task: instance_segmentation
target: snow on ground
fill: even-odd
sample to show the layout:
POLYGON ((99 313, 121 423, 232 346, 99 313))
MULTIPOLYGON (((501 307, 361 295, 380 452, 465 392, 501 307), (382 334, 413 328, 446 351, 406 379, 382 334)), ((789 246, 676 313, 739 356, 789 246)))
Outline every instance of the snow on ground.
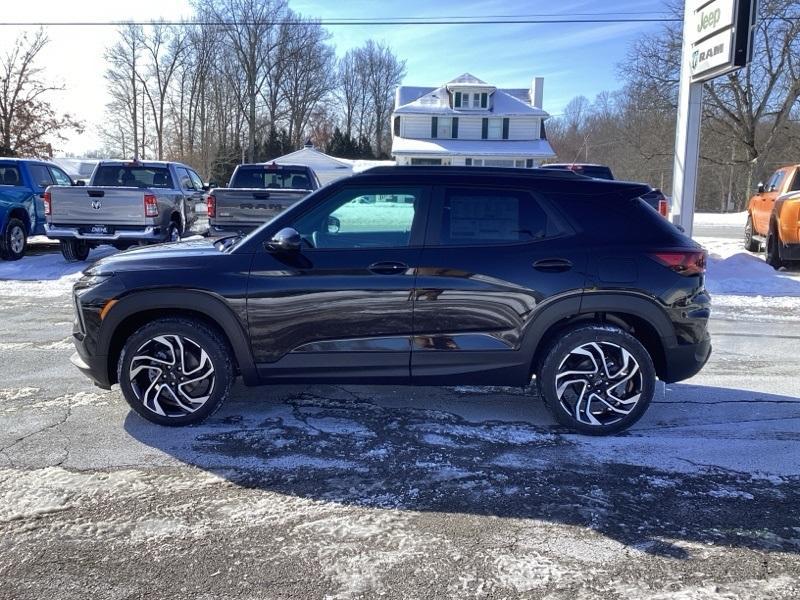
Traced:
POLYGON ((800 271, 777 271, 765 263, 762 256, 744 251, 741 240, 700 237, 696 240, 707 249, 709 256, 706 286, 712 294, 774 297, 783 296, 792 297, 791 306, 800 306, 800 271))
POLYGON ((747 211, 735 213, 695 213, 694 226, 715 227, 739 227, 744 228, 747 217, 747 211))
POLYGON ((52 252, 44 254, 26 256, 17 261, 0 261, 0 296, 18 296, 23 295, 41 297, 54 297, 68 292, 75 281, 80 277, 80 273, 94 261, 117 252, 115 248, 108 246, 102 246, 91 251, 88 262, 67 263, 60 252, 52 252))

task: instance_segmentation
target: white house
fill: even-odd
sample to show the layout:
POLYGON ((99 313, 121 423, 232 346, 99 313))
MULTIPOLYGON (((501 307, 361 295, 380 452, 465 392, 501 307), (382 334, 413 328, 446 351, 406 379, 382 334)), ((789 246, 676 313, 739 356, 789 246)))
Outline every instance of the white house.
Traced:
POLYGON ((529 168, 538 166, 542 161, 555 155, 545 135, 544 121, 550 116, 542 109, 543 77, 534 78, 530 89, 499 89, 469 74, 465 74, 438 88, 403 86, 398 87, 392 121, 392 153, 399 165, 448 165, 493 166, 529 168))

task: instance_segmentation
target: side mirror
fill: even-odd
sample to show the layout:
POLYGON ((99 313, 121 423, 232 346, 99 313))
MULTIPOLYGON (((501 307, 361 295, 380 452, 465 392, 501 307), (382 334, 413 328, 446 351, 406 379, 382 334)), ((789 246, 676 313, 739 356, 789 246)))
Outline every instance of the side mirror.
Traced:
POLYGON ((265 248, 271 252, 295 252, 300 250, 302 239, 299 233, 291 227, 287 227, 280 230, 265 244, 265 248))
POLYGON ((327 233, 332 234, 336 234, 340 231, 341 225, 340 221, 337 217, 329 216, 327 222, 327 233))
POLYGON ((763 194, 765 191, 765 186, 763 182, 759 182, 757 188, 757 193, 759 194, 763 194))
POLYGON ((86 184, 85 180, 79 179, 80 180, 76 180, 74 183, 75 186, 82 187, 86 185, 86 184))
POLYGON ((205 192, 211 191, 210 190, 212 186, 209 184, 204 184, 201 189, 205 192))

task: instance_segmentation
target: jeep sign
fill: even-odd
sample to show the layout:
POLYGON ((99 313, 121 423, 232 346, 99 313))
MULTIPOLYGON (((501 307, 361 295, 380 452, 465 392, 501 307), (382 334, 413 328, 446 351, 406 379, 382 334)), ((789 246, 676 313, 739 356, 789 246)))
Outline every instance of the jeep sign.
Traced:
POLYGON ((692 82, 702 82, 737 69, 745 65, 750 59, 751 33, 755 18, 756 4, 755 0, 687 0, 686 4, 685 37, 684 51, 689 55, 682 58, 689 61, 692 82))

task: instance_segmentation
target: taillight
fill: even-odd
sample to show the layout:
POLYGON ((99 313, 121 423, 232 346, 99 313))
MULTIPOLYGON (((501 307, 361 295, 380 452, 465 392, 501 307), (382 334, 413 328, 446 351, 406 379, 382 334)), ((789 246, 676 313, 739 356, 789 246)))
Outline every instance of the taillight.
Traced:
POLYGON ((144 211, 145 217, 157 217, 159 213, 158 209, 158 205, 156 196, 151 194, 144 194, 144 211))
POLYGON ((210 218, 216 218, 216 201, 215 196, 209 195, 207 198, 207 216, 210 218))
POLYGON ((688 276, 705 273, 707 256, 706 251, 693 251, 667 251, 652 253, 651 257, 663 265, 681 275, 688 276))
POLYGON ((52 214, 51 195, 49 191, 46 191, 43 196, 44 212, 45 216, 49 216, 52 214))
POLYGON ((667 199, 663 197, 659 200, 658 207, 658 211, 663 217, 668 218, 669 214, 669 207, 667 199))

